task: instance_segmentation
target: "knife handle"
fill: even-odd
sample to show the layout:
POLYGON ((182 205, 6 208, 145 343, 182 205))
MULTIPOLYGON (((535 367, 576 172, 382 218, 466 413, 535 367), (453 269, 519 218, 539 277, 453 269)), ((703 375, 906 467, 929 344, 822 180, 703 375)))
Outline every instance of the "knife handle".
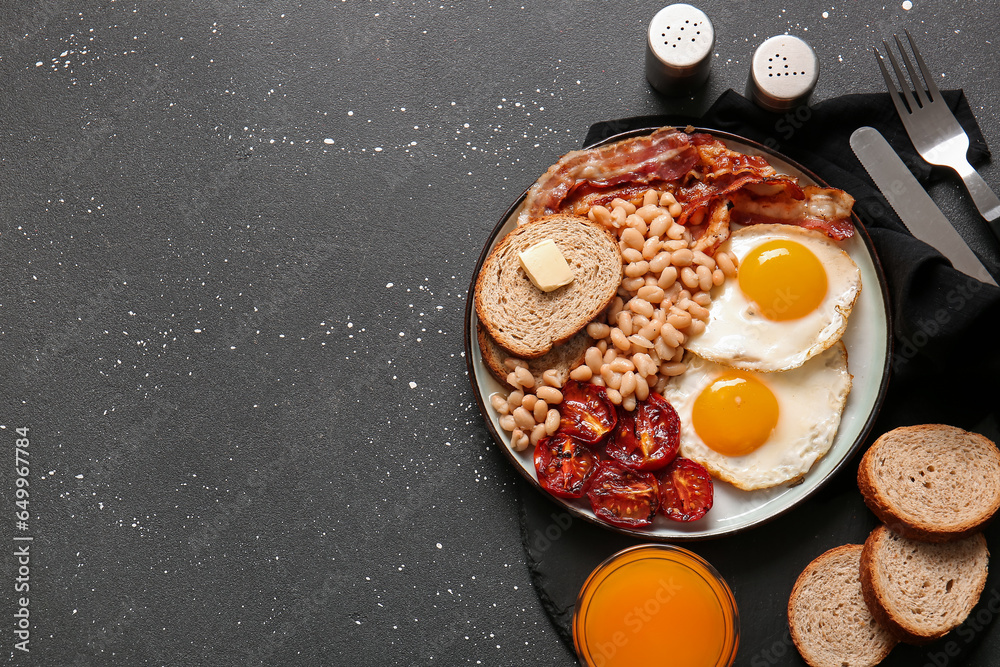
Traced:
POLYGON ((989 227, 1000 241, 1000 225, 995 223, 1000 217, 1000 200, 983 178, 968 162, 964 162, 957 170, 981 215, 990 223, 989 227))

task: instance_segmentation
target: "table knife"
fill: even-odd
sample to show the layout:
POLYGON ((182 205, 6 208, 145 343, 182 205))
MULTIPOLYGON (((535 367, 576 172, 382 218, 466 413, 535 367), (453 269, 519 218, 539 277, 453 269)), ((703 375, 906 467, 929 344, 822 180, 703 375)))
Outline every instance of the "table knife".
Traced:
POLYGON ((992 285, 997 285, 996 281, 882 135, 875 128, 864 126, 854 131, 850 138, 850 145, 862 164, 907 228, 915 237, 935 248, 951 261, 954 268, 972 277, 992 285))

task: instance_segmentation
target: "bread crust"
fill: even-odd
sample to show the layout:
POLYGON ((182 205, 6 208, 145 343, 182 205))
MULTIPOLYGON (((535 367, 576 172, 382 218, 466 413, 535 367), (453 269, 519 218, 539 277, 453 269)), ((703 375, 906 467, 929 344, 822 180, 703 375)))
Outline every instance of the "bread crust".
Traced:
MULTIPOLYGON (((1000 487, 1000 452, 992 441, 979 434, 942 424, 926 424, 897 428, 882 435, 864 454, 858 468, 857 483, 867 506, 882 522, 899 534, 912 539, 933 542, 942 542, 962 539, 982 530, 992 519, 1000 508, 1000 491, 977 515, 959 523, 950 525, 941 520, 936 522, 933 517, 921 518, 905 514, 883 486, 875 471, 877 460, 899 443, 910 441, 944 437, 970 443, 985 455, 991 457, 992 461, 986 462, 996 468, 995 482, 1000 487)), ((933 508, 928 508, 928 514, 933 514, 933 508)), ((963 499, 955 498, 956 504, 963 499)))
MULTIPOLYGON (((824 660, 823 650, 814 647, 812 638, 805 634, 799 626, 797 606, 800 597, 808 594, 807 588, 816 573, 829 566, 830 562, 845 556, 855 559, 859 558, 863 548, 861 544, 847 544, 828 550, 809 563, 796 580, 789 598, 787 609, 788 624, 793 643, 805 662, 812 667, 826 667, 834 665, 834 661, 824 660)), ((871 666, 879 663, 887 656, 897 642, 894 635, 883 635, 884 643, 880 650, 871 655, 862 663, 851 663, 853 667, 871 666)), ((835 662, 837 666, 847 663, 838 658, 835 662)))
MULTIPOLYGON (((886 525, 879 525, 871 532, 862 549, 859 573, 863 598, 867 607, 877 622, 902 642, 915 645, 923 645, 941 638, 962 622, 967 616, 968 611, 957 624, 949 627, 943 627, 933 632, 924 632, 917 628, 906 625, 903 620, 892 613, 887 594, 879 584, 878 571, 878 563, 879 553, 892 532, 886 525)), ((985 586, 986 574, 984 570, 975 588, 972 604, 968 606, 970 612, 985 586)), ((980 532, 978 536, 985 548, 985 539, 980 532)))
MULTIPOLYGON (((610 305, 617 293, 623 274, 623 265, 618 242, 610 231, 584 217, 565 214, 555 214, 531 221, 514 229, 497 244, 485 260, 476 281, 475 294, 475 307, 478 320, 498 345, 515 357, 522 359, 534 359, 547 353, 555 346, 566 342, 593 320, 610 305), (576 313, 568 309, 574 305, 571 299, 560 312, 562 319, 545 323, 550 332, 543 336, 544 342, 532 345, 526 344, 511 335, 508 324, 494 317, 499 297, 495 292, 505 286, 504 295, 510 295, 509 288, 523 272, 518 263, 515 246, 548 225, 575 223, 601 248, 601 270, 609 273, 600 286, 583 284, 587 276, 578 276, 570 285, 559 288, 549 295, 540 296, 541 292, 531 294, 554 304, 565 295, 570 295, 581 290, 604 289, 600 294, 587 293, 585 302, 576 313), (509 284, 503 285, 505 279, 509 284)), ((546 237, 542 234, 536 240, 546 237)))
MULTIPOLYGON (((554 346, 546 355, 528 361, 528 370, 531 371, 537 386, 543 384, 542 373, 550 368, 555 370, 563 384, 569 379, 569 372, 582 363, 587 349, 594 341, 583 330, 568 341, 558 346, 554 346)), ((506 379, 510 371, 503 362, 509 357, 505 352, 489 335, 483 326, 479 325, 475 328, 482 359, 487 368, 494 377, 509 390, 516 389, 506 379)))

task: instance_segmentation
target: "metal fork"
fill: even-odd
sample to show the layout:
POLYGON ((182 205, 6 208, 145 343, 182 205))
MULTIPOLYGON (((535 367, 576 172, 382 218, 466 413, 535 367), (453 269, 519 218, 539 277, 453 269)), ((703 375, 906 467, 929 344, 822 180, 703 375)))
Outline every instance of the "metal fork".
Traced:
MULTIPOLYGON (((922 80, 908 57, 898 36, 893 37, 910 79, 908 83, 888 43, 883 41, 886 53, 903 92, 897 88, 877 48, 874 52, 891 97, 906 130, 916 150, 928 163, 950 167, 959 174, 980 213, 987 221, 992 222, 1000 218, 1000 200, 981 176, 969 163, 966 156, 969 146, 969 138, 941 95, 909 32, 904 32, 922 75, 922 80)), ((991 230, 1000 240, 1000 225, 990 225, 991 230)))

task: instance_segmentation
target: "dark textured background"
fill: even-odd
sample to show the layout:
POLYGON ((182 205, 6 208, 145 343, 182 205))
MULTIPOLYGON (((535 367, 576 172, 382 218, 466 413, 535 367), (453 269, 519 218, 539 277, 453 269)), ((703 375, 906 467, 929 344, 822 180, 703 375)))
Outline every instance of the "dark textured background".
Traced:
MULTIPOLYGON (((530 583, 520 536, 517 474, 491 444, 474 404, 462 356, 462 317, 472 266, 499 213, 559 155, 578 146, 592 122, 640 114, 701 112, 726 88, 743 90, 753 49, 769 36, 789 31, 810 41, 822 62, 814 100, 883 89, 869 49, 880 39, 908 27, 944 87, 965 89, 990 147, 1000 146, 1000 92, 994 83, 1000 10, 987 3, 916 0, 911 4, 711 0, 699 3, 717 27, 716 54, 708 86, 690 98, 666 100, 651 91, 641 75, 645 25, 661 4, 557 0, 543 3, 314 1, 80 2, 5 0, 0 7, 0 347, 0 450, 6 453, 0 537, 10 546, 14 525, 13 428, 31 428, 31 655, 12 650, 14 557, 2 558, 3 660, 26 665, 573 665, 530 583)), ((933 187, 932 194, 978 251, 995 263, 1000 255, 957 180, 933 187)), ((1000 185, 994 163, 981 171, 990 183, 1000 185)))

